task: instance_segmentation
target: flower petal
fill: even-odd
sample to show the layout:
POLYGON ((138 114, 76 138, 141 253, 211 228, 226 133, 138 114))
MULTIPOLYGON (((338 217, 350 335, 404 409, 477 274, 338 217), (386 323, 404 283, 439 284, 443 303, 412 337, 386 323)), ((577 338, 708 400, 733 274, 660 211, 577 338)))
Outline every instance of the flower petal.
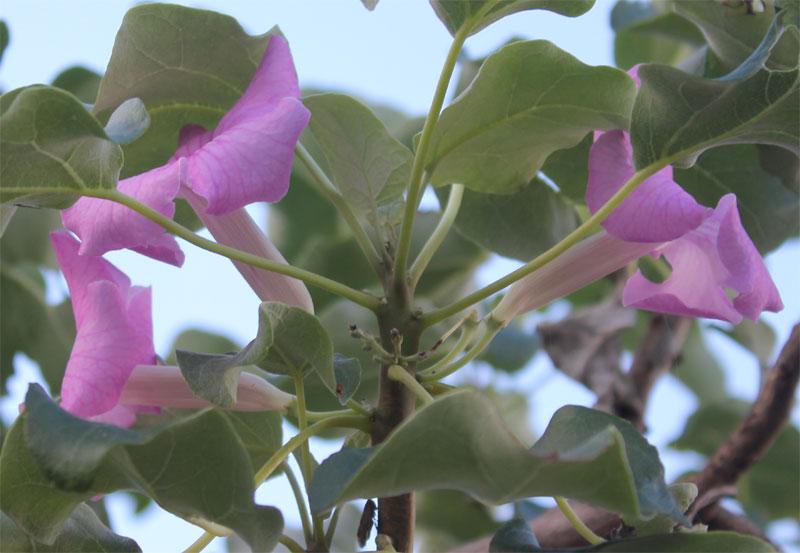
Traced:
POLYGON ((152 364, 155 360, 149 314, 143 312, 142 306, 150 304, 150 290, 137 287, 125 289, 108 280, 101 280, 88 284, 84 298, 86 305, 67 366, 62 386, 62 408, 78 416, 88 418, 106 413, 116 406, 124 386, 135 366, 141 364, 152 364))
MULTIPOLYGON (((699 204, 672 179, 672 167, 666 167, 646 180, 622 202, 603 223, 604 228, 611 234, 623 240, 639 242, 663 242, 675 239, 697 227, 711 214, 712 210, 699 204)), ((632 162, 632 149, 628 134, 620 129, 601 134, 592 146, 589 156, 589 174, 586 197, 587 205, 592 212, 597 212, 635 173, 632 162)))
POLYGON ((741 321, 743 315, 755 321, 763 310, 777 311, 783 308, 778 292, 767 271, 760 256, 741 225, 734 195, 729 194, 721 198, 712 215, 699 227, 660 249, 672 266, 672 274, 662 283, 653 283, 638 272, 627 282, 623 295, 623 301, 626 306, 673 314, 706 317, 725 320, 735 324, 741 321), (726 288, 739 293, 732 302, 728 296, 726 288))
MULTIPOLYGON (((166 233, 162 227, 123 205, 107 200, 86 197, 79 199, 73 206, 62 212, 62 220, 65 226, 81 238, 80 254, 88 256, 99 256, 111 250, 128 248, 153 258, 178 266, 182 265, 185 257, 174 238, 166 233)), ((174 199, 180 187, 182 163, 171 163, 119 182, 117 190, 138 200, 171 219, 175 211, 174 199)))
POLYGON ((215 215, 224 214, 257 201, 273 202, 282 198, 288 189, 295 144, 311 115, 300 101, 294 98, 284 98, 273 109, 259 112, 255 109, 248 112, 253 119, 243 121, 221 133, 215 131, 213 139, 188 157, 187 186, 196 194, 206 199, 208 212, 215 215))
POLYGON ((755 321, 763 310, 777 312, 784 309, 779 293, 766 268, 760 255, 742 226, 737 208, 736 197, 732 194, 727 194, 720 199, 714 217, 719 219, 719 230, 717 245, 720 258, 730 275, 724 285, 740 292, 734 300, 734 307, 744 316, 755 321))

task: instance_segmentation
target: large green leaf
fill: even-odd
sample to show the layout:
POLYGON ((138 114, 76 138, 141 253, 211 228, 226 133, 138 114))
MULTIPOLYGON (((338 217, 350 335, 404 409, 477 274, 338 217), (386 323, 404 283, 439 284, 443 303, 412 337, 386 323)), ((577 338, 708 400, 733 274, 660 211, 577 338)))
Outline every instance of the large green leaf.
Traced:
POLYGON ((733 145, 706 151, 690 169, 675 171, 675 179, 700 202, 713 207, 722 196, 729 193, 736 194, 743 225, 756 246, 762 254, 774 250, 788 238, 796 236, 800 227, 798 212, 800 208, 800 197, 784 186, 779 179, 761 168, 758 148, 753 145, 733 145))
POLYGON ((36 540, 52 544, 77 505, 87 498, 121 489, 135 489, 151 497, 170 512, 192 520, 202 519, 232 528, 256 550, 272 550, 284 525, 278 509, 254 505, 253 466, 228 417, 222 412, 208 410, 140 430, 128 430, 76 418, 62 410, 36 385, 32 385, 26 397, 26 410, 10 431, 0 455, 0 500, 4 512, 36 540))
POLYGON ((305 97, 303 102, 311 112, 310 130, 324 155, 329 174, 336 186, 355 210, 373 224, 377 225, 379 207, 400 199, 408 182, 412 157, 410 150, 390 135, 385 126, 369 108, 350 96, 339 94, 322 94, 305 97))
POLYGON ((432 183, 438 186, 453 183, 460 183, 474 190, 497 193, 510 193, 530 182, 552 152, 577 145, 588 132, 597 129, 627 128, 636 87, 622 71, 608 67, 590 67, 547 41, 525 41, 510 44, 488 58, 470 87, 443 112, 432 136, 427 168, 432 183))
POLYGON ((0 256, 5 264, 27 264, 38 267, 43 266, 56 269, 57 265, 49 239, 49 232, 62 227, 59 211, 28 208, 17 208, 11 222, 7 227, 0 241, 0 256))
MULTIPOLYGON (((763 1, 764 11, 755 15, 747 13, 745 2, 725 2, 689 0, 675 0, 674 5, 677 13, 694 23, 702 32, 717 57, 727 69, 732 69, 740 65, 758 47, 766 33, 774 17, 775 11, 774 0, 763 1)), ((797 67, 797 42, 796 35, 792 36, 787 33, 774 49, 767 65, 771 68, 785 70, 797 67)))
POLYGON ((325 460, 316 472, 309 492, 312 511, 319 512, 345 500, 361 497, 390 496, 414 490, 456 489, 493 503, 503 503, 534 495, 562 495, 584 500, 613 511, 649 517, 663 511, 681 517, 663 479, 663 470, 656 452, 630 424, 607 414, 580 407, 568 406, 558 411, 541 439, 528 451, 508 430, 489 399, 473 391, 460 391, 443 396, 421 409, 378 446, 365 449, 347 448, 325 460))
POLYGON ((100 83, 102 77, 92 70, 82 66, 75 66, 67 69, 58 74, 52 82, 52 86, 65 90, 73 94, 80 100, 88 104, 93 104, 96 98, 100 83))
POLYGON ((474 34, 494 22, 508 15, 518 12, 537 9, 543 9, 571 17, 576 17, 588 11, 594 4, 594 0, 431 0, 431 4, 437 15, 453 36, 458 30, 466 25, 469 29, 468 34, 474 34), (489 4, 494 4, 489 8, 485 7, 489 4))
POLYGON ((143 4, 128 11, 118 32, 110 60, 101 82, 94 111, 104 122, 116 107, 129 98, 138 97, 145 103, 152 120, 151 126, 141 138, 125 147, 124 176, 136 174, 164 163, 176 149, 179 129, 190 122, 211 129, 244 92, 265 50, 270 35, 249 36, 233 18, 215 12, 165 4, 143 4))
POLYGON ((56 307, 46 304, 44 288, 39 271, 29 266, 14 266, 4 260, 0 272, 0 302, 2 313, 0 320, 0 388, 5 389, 5 382, 13 371, 13 360, 16 353, 24 353, 36 361, 51 390, 58 393, 74 339, 75 331, 71 307, 68 301, 56 307))
POLYGON ((593 140, 593 133, 589 133, 577 145, 570 148, 555 151, 547 158, 541 170, 558 188, 560 193, 574 201, 581 203, 585 203, 585 195, 588 178, 588 156, 593 140))
POLYGON ((416 498, 416 511, 417 521, 415 533, 419 533, 423 544, 420 549, 424 551, 448 551, 468 541, 482 537, 493 532, 498 526, 491 514, 490 508, 464 493, 451 490, 433 490, 419 493, 416 498))
POLYGON ((758 143, 780 146, 796 153, 800 152, 800 118, 800 98, 797 69, 786 71, 762 70, 746 80, 726 82, 703 79, 670 67, 658 65, 645 65, 640 68, 641 87, 635 103, 631 131, 636 167, 641 168, 666 159, 687 166, 693 164, 699 154, 710 148, 727 144, 758 143))
MULTIPOLYGON (((638 63, 655 62, 671 65, 677 64, 705 42, 703 36, 692 23, 674 13, 657 9, 661 5, 645 4, 628 0, 622 0, 615 5, 613 12, 618 12, 633 4, 646 6, 649 10, 627 24, 615 28, 614 52, 616 65, 627 70, 638 63)), ((616 19, 612 13, 612 23, 616 19)))
MULTIPOLYGON (((738 499, 746 509, 761 520, 771 520, 787 517, 800 518, 800 496, 786 491, 800 489, 800 431, 790 424, 783 429, 776 440, 755 466, 738 481, 738 499)), ((724 401, 703 406, 689 418, 681 436, 670 445, 676 449, 697 451, 707 456, 713 454, 719 446, 731 433, 748 410, 748 405, 744 402, 728 399, 724 401)))
POLYGON ((134 540, 115 534, 100 520, 91 507, 85 504, 80 504, 66 521, 62 530, 56 537, 53 543, 48 545, 36 541, 23 531, 6 515, 0 512, 0 549, 7 552, 54 553, 65 552, 112 553, 142 552, 134 540))
POLYGON ((542 181, 537 178, 512 194, 492 194, 465 190, 455 224, 458 231, 468 238, 487 249, 503 256, 528 261, 550 248, 577 227, 580 219, 574 208, 542 181))
POLYGON ((3 129, 0 145, 3 151, 0 167, 0 202, 13 201, 25 205, 62 208, 70 206, 82 193, 96 189, 115 189, 122 162, 122 153, 119 147, 107 137, 102 127, 77 98, 60 89, 39 85, 34 85, 9 92, 0 97, 0 124, 3 129))

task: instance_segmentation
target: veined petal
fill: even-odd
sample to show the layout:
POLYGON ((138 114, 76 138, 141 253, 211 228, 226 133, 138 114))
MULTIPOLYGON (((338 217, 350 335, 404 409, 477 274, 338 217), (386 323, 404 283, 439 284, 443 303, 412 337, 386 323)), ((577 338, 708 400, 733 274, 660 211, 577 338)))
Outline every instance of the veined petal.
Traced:
MULTIPOLYGON (((611 234, 623 240, 639 242, 663 242, 675 239, 697 227, 711 214, 712 210, 699 204, 672 179, 672 166, 668 166, 646 180, 617 207, 603 223, 604 228, 611 234)), ((620 129, 601 134, 591 147, 589 158, 589 173, 586 197, 588 207, 593 213, 601 208, 635 173, 632 161, 632 148, 628 134, 620 129)))
POLYGON ((583 240, 543 267, 520 280, 513 285, 492 313, 493 318, 506 323, 517 316, 544 306, 624 267, 629 263, 653 250, 654 244, 622 241, 606 232, 601 232, 583 240))
POLYGON ((257 201, 273 202, 281 199, 288 190, 294 147, 302 131, 308 123, 310 112, 296 98, 283 98, 272 109, 261 112, 257 110, 248 111, 252 119, 244 120, 222 132, 215 131, 213 139, 186 158, 188 164, 186 185, 195 193, 207 200, 207 211, 215 215, 227 213, 257 201))
POLYGON ((627 282, 623 295, 624 305, 665 313, 721 319, 736 324, 745 316, 755 321, 763 310, 778 311, 783 307, 778 293, 758 253, 741 225, 734 196, 730 194, 722 197, 713 213, 701 226, 663 247, 661 251, 672 266, 672 273, 663 283, 653 283, 638 272, 627 282), (732 301, 726 292, 726 288, 739 294, 732 301))
POLYGON ((87 418, 103 414, 111 410, 116 406, 125 383, 136 365, 154 363, 155 355, 149 325, 141 329, 141 305, 150 303, 150 289, 132 287, 126 290, 107 280, 100 280, 87 285, 84 298, 86 305, 67 366, 62 387, 62 408, 76 415, 87 418), (133 313, 128 312, 131 304, 138 306, 133 313))
MULTIPOLYGON (((160 226, 125 206, 109 200, 85 197, 80 199, 71 207, 62 212, 62 220, 65 226, 81 238, 80 254, 87 256, 99 256, 111 250, 128 248, 153 258, 178 266, 183 265, 184 255, 176 241, 160 226)), ((174 199, 180 187, 182 163, 171 163, 119 182, 117 190, 134 198, 171 219, 175 211, 174 199)))
MULTIPOLYGON (((202 408, 212 406, 209 402, 194 395, 182 375, 178 367, 159 365, 139 365, 134 369, 123 390, 120 401, 126 405, 142 404, 162 407, 185 408, 202 408)), ((285 411, 295 399, 293 395, 286 393, 258 376, 242 372, 239 378, 236 404, 230 409, 241 411, 285 411)))

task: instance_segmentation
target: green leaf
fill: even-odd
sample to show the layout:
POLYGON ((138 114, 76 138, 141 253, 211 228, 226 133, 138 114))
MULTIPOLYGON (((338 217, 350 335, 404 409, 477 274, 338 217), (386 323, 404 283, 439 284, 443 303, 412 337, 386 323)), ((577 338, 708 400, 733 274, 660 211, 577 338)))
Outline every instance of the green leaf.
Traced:
MULTIPOLYGON (((773 50, 778 43, 786 29, 783 23, 781 15, 776 14, 766 32, 762 40, 754 51, 735 69, 729 73, 719 78, 721 80, 739 80, 747 78, 751 76, 759 70, 767 66, 767 62, 773 50)), ((794 40, 797 40, 796 35, 794 40)))
POLYGON ((0 124, 3 130, 0 146, 3 150, 0 172, 2 179, 0 186, 0 202, 14 201, 19 204, 43 207, 65 208, 75 201, 80 194, 95 189, 115 189, 122 161, 122 153, 119 147, 107 137, 101 126, 75 97, 62 90, 45 86, 35 85, 9 92, 0 97, 0 124))
POLYGON ((620 70, 607 67, 590 67, 547 41, 526 41, 509 44, 487 59, 469 89, 444 111, 432 135, 427 169, 432 183, 439 186, 456 182, 478 191, 509 194, 531 181, 550 154, 557 150, 576 146, 591 130, 600 129, 627 128, 636 88, 631 79, 620 70))
MULTIPOLYGON (((676 12, 696 25, 702 32, 710 47, 726 68, 730 70, 738 66, 756 50, 766 34, 775 14, 774 2, 762 2, 765 9, 762 13, 754 15, 747 13, 747 8, 744 2, 729 3, 723 2, 687 0, 675 0, 674 5, 676 12)), ((796 37, 786 36, 775 48, 768 64, 771 69, 787 70, 797 67, 797 44, 796 37)))
POLYGON ((347 357, 339 353, 335 353, 333 359, 333 365, 336 383, 335 392, 339 400, 340 404, 344 405, 352 398, 359 386, 361 379, 361 365, 358 359, 347 357))
POLYGON ((145 107, 143 102, 138 98, 132 98, 125 101, 121 104, 113 111, 106 124, 104 129, 109 138, 119 144, 127 144, 137 139, 146 131, 150 124, 150 118, 145 107))
MULTIPOLYGON (((625 524, 633 528, 636 536, 645 536, 671 533, 675 526, 675 522, 672 518, 660 514, 648 520, 624 519, 625 524)), ((685 513, 698 496, 698 488, 694 483, 688 482, 680 482, 669 486, 669 491, 673 496, 680 511, 685 513)))
POLYGON ((482 353, 479 358, 501 371, 512 373, 524 368, 538 350, 539 344, 536 333, 528 332, 513 323, 501 330, 495 337, 490 344, 482 353))
MULTIPOLYGON (((762 520, 773 520, 786 517, 797 518, 800 514, 800 496, 786 491, 800 489, 800 432, 794 425, 787 425, 780 433, 777 439, 758 462, 738 482, 738 498, 747 511, 762 520)), ((693 450, 707 456, 711 455, 736 427, 749 408, 747 403, 729 398, 721 402, 704 405, 689 418, 681 436, 669 446, 680 450, 693 450)))
POLYGON ((12 428, 0 456, 0 498, 5 513, 37 540, 52 543, 76 506, 88 497, 121 489, 136 489, 151 497, 167 510, 190 520, 202 519, 231 528, 247 541, 254 550, 272 550, 283 527, 281 513, 273 508, 253 504, 253 468, 241 441, 225 413, 208 410, 139 430, 124 429, 79 419, 61 410, 37 385, 32 385, 26 397, 26 411, 12 428))
POLYGON ((701 403, 709 403, 724 400, 727 396, 725 384, 726 377, 724 371, 715 357, 709 350, 699 325, 695 324, 691 330, 683 349, 679 362, 673 370, 673 374, 694 393, 701 403))
POLYGON ((378 208, 400 199, 408 181, 413 156, 409 149, 391 136, 383 124, 370 109, 350 96, 339 94, 320 94, 304 98, 304 103, 312 114, 309 127, 325 158, 328 173, 336 186, 356 212, 367 219, 374 227, 378 227, 378 208))
MULTIPOLYGON (((69 301, 54 307, 45 302, 45 292, 39 271, 28 266, 15 266, 4 259, 0 268, 0 303, 2 310, 0 321, 0 388, 5 389, 5 381, 13 372, 13 358, 18 353, 24 353, 36 361, 51 390, 58 393, 75 336, 74 321, 69 301)), ((6 253, 4 236, 2 253, 6 253)), ((32 243, 30 248, 35 249, 36 244, 32 243)))
POLYGON ((561 194, 581 204, 585 202, 585 196, 588 177, 588 159, 589 151, 593 142, 593 134, 589 133, 575 147, 554 151, 546 160, 541 170, 545 175, 557 185, 561 194))
POLYGON ((105 121, 114 109, 127 99, 137 97, 144 101, 153 123, 140 139, 125 146, 124 176, 137 174, 166 162, 176 149, 179 130, 186 124, 193 123, 211 129, 244 92, 265 50, 270 35, 249 36, 234 19, 215 12, 165 4, 145 4, 129 9, 118 32, 110 60, 102 80, 94 110, 100 120, 105 121))
POLYGON ((464 493, 451 490, 432 490, 419 493, 416 497, 416 509, 417 521, 415 533, 420 535, 422 542, 421 551, 447 551, 474 539, 478 539, 495 531, 499 525, 491 515, 490 508, 464 493))
POLYGON ((636 167, 641 168, 667 160, 685 166, 693 165, 699 154, 710 148, 727 144, 758 143, 780 146, 796 153, 800 152, 798 130, 800 98, 797 69, 786 71, 763 70, 746 80, 730 82, 714 81, 691 75, 670 67, 659 65, 644 65, 637 71, 642 83, 634 107, 631 133, 636 167))
POLYGON ((602 552, 639 553, 645 551, 671 553, 695 553, 699 552, 710 553, 771 553, 775 551, 769 544, 753 536, 738 534, 731 532, 719 532, 715 531, 707 533, 679 533, 628 539, 603 543, 594 547, 581 550, 588 552, 602 552))
POLYGON ((113 533, 98 517, 90 507, 85 504, 80 504, 66 521, 62 530, 56 537, 52 544, 45 544, 35 541, 23 531, 5 513, 0 513, 0 547, 4 551, 40 553, 79 552, 93 552, 113 553, 142 552, 134 540, 113 533))
POLYGON ((528 262, 558 242, 578 226, 579 218, 574 208, 542 181, 536 178, 516 192, 509 194, 494 194, 465 190, 455 223, 456 229, 468 238, 485 248, 500 255, 528 262))
POLYGON ((10 37, 8 26, 4 20, 0 20, 0 61, 2 61, 3 57, 8 46, 9 45, 10 37))
POLYGON ((431 4, 440 20, 444 23, 450 33, 454 35, 463 27, 468 27, 468 35, 474 34, 494 22, 508 15, 518 12, 539 9, 547 10, 570 17, 577 17, 591 9, 595 0, 431 0, 431 4), (488 3, 495 4, 485 12, 488 3), (478 15, 483 11, 482 18, 478 15))
POLYGON ((761 168, 758 147, 753 145, 733 145, 718 148, 705 152, 690 169, 676 169, 674 175, 677 182, 701 203, 713 207, 724 194, 732 193, 736 195, 743 226, 760 252, 765 254, 779 247, 786 239, 796 236, 800 230, 800 220, 797 215, 800 207, 800 196, 788 189, 779 179, 761 168))
POLYGON ((303 376, 313 371, 332 393, 336 394, 336 379, 333 366, 333 342, 318 318, 302 309, 275 302, 264 302, 261 307, 262 313, 268 317, 272 330, 273 341, 265 359, 257 363, 260 367, 272 373, 294 375, 299 371, 303 376))
POLYGON ((762 370, 767 367, 770 361, 777 342, 777 337, 775 331, 769 324, 762 320, 754 321, 746 319, 729 329, 713 325, 710 327, 721 332, 754 354, 758 360, 762 370))
POLYGON ((250 458, 253 468, 258 469, 282 446, 282 416, 276 412, 254 412, 228 411, 226 414, 250 458))
POLYGON ((653 516, 659 512, 670 512, 681 518, 663 480, 663 470, 655 451, 631 425, 609 415, 570 405, 558 411, 542 438, 529 451, 520 444, 501 420, 491 402, 474 391, 459 391, 441 397, 421 409, 378 446, 366 449, 348 448, 326 459, 316 472, 309 493, 312 511, 321 512, 338 503, 360 497, 390 496, 414 490, 453 489, 466 492, 483 501, 503 503, 534 495, 563 495, 586 501, 613 511, 653 516))
POLYGON ((521 518, 515 518, 502 526, 493 536, 489 545, 489 551, 492 553, 519 553, 538 552, 542 550, 536 537, 527 521, 521 518))
MULTIPOLYGON (((704 39, 697 27, 685 19, 672 12, 659 13, 656 9, 652 9, 646 15, 619 28, 615 28, 614 52, 616 65, 627 70, 639 63, 652 62, 674 65, 680 62, 704 44, 704 39)), ((614 12, 622 6, 635 4, 628 0, 622 0, 615 5, 614 12)), ((634 3, 638 5, 651 6, 653 4, 634 3)))
POLYGON ((168 350, 169 354, 164 356, 167 364, 175 365, 176 363, 174 352, 179 349, 187 351, 198 351, 221 354, 234 352, 241 349, 239 345, 231 339, 226 336, 199 329, 190 328, 181 332, 174 340, 168 350))
MULTIPOLYGON (((5 264, 17 265, 24 264, 35 266, 45 266, 49 268, 56 268, 57 266, 49 238, 49 232, 62 227, 60 215, 57 211, 28 208, 17 208, 12 221, 8 226, 0 242, 0 256, 5 264)), ((3 207, 14 207, 6 203, 3 207)))
POLYGON ((67 69, 58 74, 52 82, 52 86, 65 90, 71 93, 84 103, 93 104, 96 99, 102 76, 92 70, 82 66, 75 66, 67 69))

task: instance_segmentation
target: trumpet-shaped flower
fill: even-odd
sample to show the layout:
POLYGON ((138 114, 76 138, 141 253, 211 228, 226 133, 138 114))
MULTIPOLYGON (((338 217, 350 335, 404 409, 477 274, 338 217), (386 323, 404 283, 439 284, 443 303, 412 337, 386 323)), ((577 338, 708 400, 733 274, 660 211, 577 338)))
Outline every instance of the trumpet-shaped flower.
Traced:
MULTIPOLYGON (((174 198, 186 198, 212 234, 220 242, 281 263, 286 261, 244 210, 244 206, 257 201, 275 202, 281 199, 288 190, 294 146, 311 115, 300 101, 300 90, 288 45, 282 36, 272 36, 266 51, 247 89, 211 132, 196 125, 188 125, 181 130, 178 149, 165 165, 120 181, 118 191, 132 197, 171 219, 175 211, 174 198)), ((182 265, 184 256, 175 239, 152 221, 120 204, 96 198, 83 198, 61 214, 65 225, 81 238, 80 254, 98 256, 110 250, 128 248, 153 258, 178 266, 182 265)), ((313 311, 310 295, 301 281, 236 263, 237 267, 261 300, 277 300, 313 311)))
MULTIPOLYGON (((517 315, 543 306, 623 267, 647 253, 666 258, 672 269, 668 278, 659 283, 650 281, 638 270, 627 282, 623 291, 623 305, 668 314, 720 319, 736 324, 744 317, 756 320, 762 311, 780 311, 783 306, 778 292, 758 252, 742 226, 734 194, 723 195, 714 209, 700 205, 672 179, 672 168, 668 166, 646 180, 618 206, 603 223, 604 231, 580 242, 549 264, 515 283, 493 313, 496 318, 507 321, 517 315)), ((617 130, 600 134, 590 150, 586 199, 590 211, 595 212, 634 175, 631 144, 627 133, 617 130)))
MULTIPOLYGON (((79 255, 80 243, 65 231, 51 233, 52 244, 70 290, 77 332, 62 384, 61 407, 80 417, 122 426, 130 426, 136 421, 136 412, 164 407, 202 407, 210 405, 193 395, 177 367, 157 366, 152 337, 151 289, 132 285, 129 278, 112 264, 100 257, 79 255)), ((285 410, 293 398, 255 375, 243 374, 239 382, 239 393, 234 410, 285 410)))

